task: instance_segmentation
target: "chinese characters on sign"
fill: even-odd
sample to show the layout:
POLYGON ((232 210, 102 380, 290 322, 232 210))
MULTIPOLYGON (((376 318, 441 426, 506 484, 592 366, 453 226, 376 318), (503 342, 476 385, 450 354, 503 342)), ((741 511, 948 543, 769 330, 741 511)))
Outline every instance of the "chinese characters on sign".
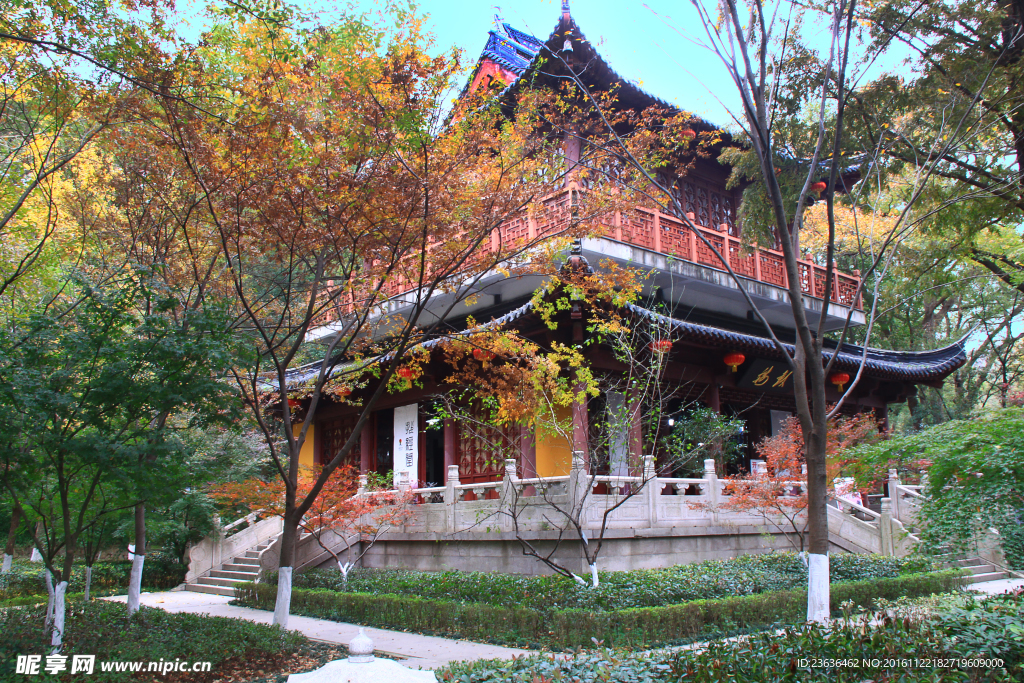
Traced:
POLYGON ((400 472, 409 472, 409 483, 414 486, 418 479, 419 441, 418 443, 419 425, 418 403, 394 408, 394 446, 393 453, 395 482, 399 480, 400 472))
POLYGON ((791 391, 793 374, 785 360, 775 360, 755 359, 739 380, 737 386, 743 388, 761 391, 787 392, 791 391))

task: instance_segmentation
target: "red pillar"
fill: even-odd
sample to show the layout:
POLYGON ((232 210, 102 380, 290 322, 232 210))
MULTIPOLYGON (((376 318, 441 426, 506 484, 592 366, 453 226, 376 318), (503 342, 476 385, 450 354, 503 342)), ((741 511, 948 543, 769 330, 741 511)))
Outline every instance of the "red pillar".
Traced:
POLYGON ((456 428, 453 420, 447 418, 444 423, 444 470, 443 474, 444 482, 447 483, 448 477, 448 466, 458 464, 457 449, 457 441, 456 428))
POLYGON ((374 420, 370 419, 364 425, 360 437, 360 473, 365 474, 375 470, 375 464, 373 456, 373 444, 371 424, 374 420))

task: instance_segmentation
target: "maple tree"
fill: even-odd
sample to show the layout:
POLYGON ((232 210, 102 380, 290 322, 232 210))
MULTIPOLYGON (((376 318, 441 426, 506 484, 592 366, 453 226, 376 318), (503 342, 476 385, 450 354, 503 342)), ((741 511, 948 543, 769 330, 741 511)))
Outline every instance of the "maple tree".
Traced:
MULTIPOLYGON (((364 486, 365 477, 360 476, 357 469, 350 466, 343 466, 334 470, 323 485, 315 501, 300 522, 299 527, 302 532, 313 537, 321 548, 331 555, 341 572, 346 585, 350 571, 383 535, 393 528, 402 524, 413 513, 409 507, 412 497, 408 490, 377 490, 364 486), (341 552, 347 552, 347 560, 342 559, 337 548, 342 542, 345 547, 341 552), (356 544, 362 547, 357 553, 352 549, 356 544), (357 536, 355 541, 348 537, 357 536)), ((241 507, 262 516, 277 516, 283 518, 286 513, 284 482, 279 479, 269 480, 254 478, 239 482, 227 482, 210 487, 210 495, 233 508, 241 507)), ((304 468, 299 480, 300 494, 307 492, 319 479, 321 468, 304 468)))
MULTIPOLYGON (((757 445, 757 452, 764 460, 764 469, 723 478, 725 499, 718 503, 697 502, 689 504, 694 508, 713 512, 720 511, 751 513, 757 514, 786 537, 797 551, 804 553, 806 543, 808 495, 805 480, 805 443, 800 423, 796 418, 790 417, 783 421, 780 432, 757 445)), ((881 438, 876 418, 871 413, 860 413, 853 416, 834 417, 829 420, 826 442, 828 481, 833 482, 850 464, 843 456, 847 450, 855 446, 874 442, 881 438)))

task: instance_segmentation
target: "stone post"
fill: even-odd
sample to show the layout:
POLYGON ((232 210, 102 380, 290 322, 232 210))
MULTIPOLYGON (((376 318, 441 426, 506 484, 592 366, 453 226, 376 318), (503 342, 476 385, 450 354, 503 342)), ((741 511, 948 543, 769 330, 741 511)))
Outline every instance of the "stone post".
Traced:
POLYGON ((658 504, 660 497, 662 487, 658 480, 655 468, 655 455, 645 455, 643 458, 643 468, 642 475, 645 488, 644 497, 648 510, 647 509, 648 524, 650 528, 655 528, 658 523, 658 504))
POLYGON ((892 507, 890 498, 881 498, 881 513, 878 520, 881 542, 881 554, 891 556, 895 554, 894 548, 892 524, 892 507))
POLYGON ((590 500, 590 480, 584 451, 573 451, 568 490, 571 513, 577 514, 581 527, 585 528, 588 517, 586 508, 590 500))
POLYGON ((891 513, 893 518, 900 519, 900 495, 897 487, 901 485, 897 470, 893 468, 888 470, 888 495, 891 502, 891 513))
POLYGON ((358 485, 357 496, 365 493, 367 489, 368 483, 368 475, 362 474, 358 476, 358 485))
POLYGON ((458 493, 456 487, 460 485, 459 474, 459 468, 457 464, 448 465, 446 486, 444 497, 446 517, 446 530, 449 534, 457 531, 456 526, 456 515, 457 497, 458 493))
POLYGON ((501 515, 500 524, 502 531, 512 531, 514 527, 512 516, 516 511, 517 495, 516 487, 518 482, 517 471, 517 461, 513 458, 507 458, 505 462, 504 476, 502 482, 502 488, 500 508, 501 515))
MULTIPOLYGON (((721 492, 714 459, 704 459, 704 478, 707 482, 706 487, 706 492, 709 498, 709 503, 713 506, 717 506, 720 501, 721 492)), ((716 510, 715 515, 716 521, 718 514, 716 510)))

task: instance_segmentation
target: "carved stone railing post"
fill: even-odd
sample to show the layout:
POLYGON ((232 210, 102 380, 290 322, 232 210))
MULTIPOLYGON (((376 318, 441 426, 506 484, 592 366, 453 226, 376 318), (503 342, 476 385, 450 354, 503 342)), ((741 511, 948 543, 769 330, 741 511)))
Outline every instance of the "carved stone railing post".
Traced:
POLYGON ((720 500, 721 494, 720 483, 717 474, 715 459, 704 459, 704 478, 707 482, 706 487, 706 492, 708 496, 708 502, 714 510, 713 514, 715 521, 718 521, 719 514, 717 510, 720 500))
POLYGON ((453 464, 448 466, 448 473, 444 497, 446 517, 446 532, 451 533, 457 532, 456 525, 457 488, 456 487, 460 485, 458 465, 453 464))
POLYGON ((516 513, 515 507, 517 500, 517 493, 516 488, 518 480, 516 468, 516 460, 512 458, 505 459, 505 467, 502 485, 500 519, 500 524, 502 531, 509 531, 513 530, 514 526, 512 515, 516 513))
POLYGON ((655 469, 655 455, 645 455, 643 458, 643 481, 646 489, 642 498, 646 501, 648 522, 650 528, 655 528, 658 523, 658 505, 662 487, 658 480, 657 473, 655 469))
POLYGON ((358 485, 357 496, 365 493, 367 489, 368 485, 368 475, 364 474, 358 475, 358 485))
POLYGON ((589 503, 591 483, 585 460, 583 451, 573 451, 569 482, 568 492, 571 512, 578 515, 580 525, 585 528, 588 517, 586 507, 589 503))
POLYGON ((878 522, 878 526, 880 534, 881 548, 881 554, 892 556, 895 552, 893 537, 892 520, 893 514, 891 500, 890 498, 881 498, 881 513, 878 522))
POLYGON ((888 492, 891 503, 891 516, 896 519, 901 519, 900 510, 900 494, 897 487, 901 485, 897 470, 893 468, 888 470, 888 492))

